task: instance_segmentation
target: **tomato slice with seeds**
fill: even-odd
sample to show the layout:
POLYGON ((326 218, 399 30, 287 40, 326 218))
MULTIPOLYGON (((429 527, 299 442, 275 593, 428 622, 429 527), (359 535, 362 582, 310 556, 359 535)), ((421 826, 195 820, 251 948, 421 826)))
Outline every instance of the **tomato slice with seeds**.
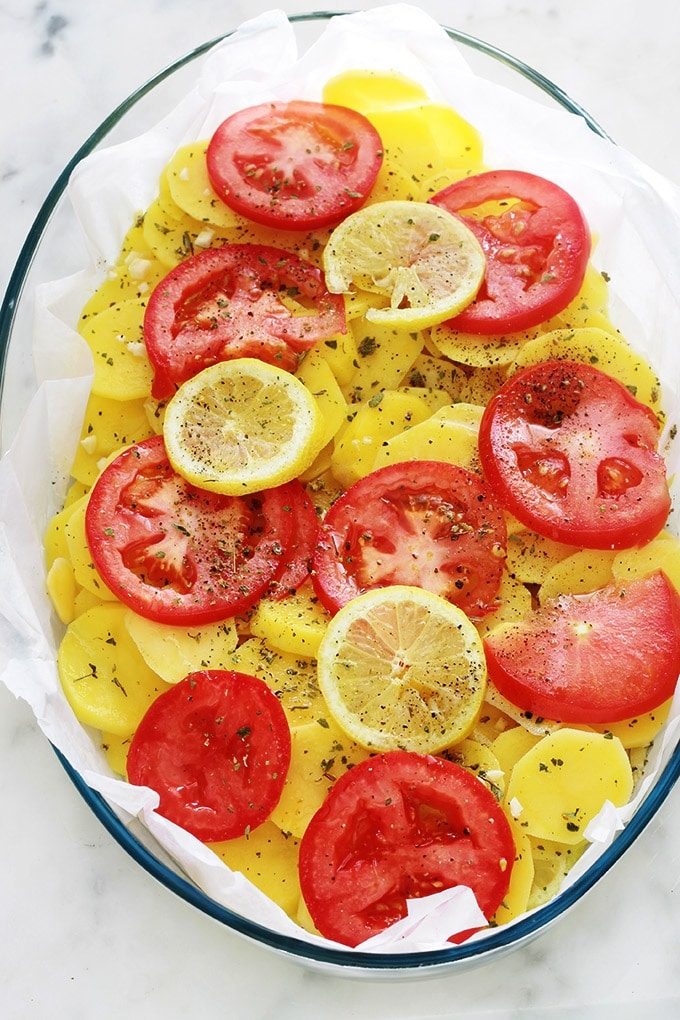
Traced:
POLYGON ((218 127, 209 143, 206 156, 207 171, 215 192, 230 207, 245 217, 265 225, 294 230, 303 230, 336 224, 365 201, 375 181, 383 161, 382 142, 376 129, 363 114, 342 106, 299 100, 288 102, 270 102, 235 112, 218 127))
POLYGON ((337 779, 326 800, 310 822, 300 844, 299 872, 302 894, 316 926, 326 938, 354 947, 407 915, 407 900, 421 897, 463 884, 471 888, 485 917, 492 918, 508 889, 515 853, 513 837, 504 812, 488 788, 473 773, 447 759, 404 751, 393 751, 366 759, 337 779))
POLYGON ((562 311, 576 296, 583 282, 591 250, 590 232, 582 211, 572 196, 556 184, 537 175, 515 170, 494 170, 456 181, 429 200, 461 217, 478 238, 486 256, 486 274, 475 300, 448 324, 458 331, 485 335, 521 331, 537 325, 562 311), (490 202, 501 204, 493 211, 487 211, 490 202))
POLYGON ((568 361, 550 361, 526 368, 509 377, 488 403, 479 426, 479 451, 484 473, 503 505, 526 526, 542 535, 568 544, 599 549, 627 548, 650 540, 663 528, 671 506, 664 460, 657 451, 659 424, 651 409, 637 401, 624 385, 592 366, 568 361))
POLYGON ((168 460, 162 436, 155 436, 128 448, 106 467, 92 488, 85 517, 86 536, 95 567, 112 592, 143 617, 165 623, 192 624, 222 620, 248 609, 281 573, 287 549, 286 486, 245 497, 223 496, 194 487, 174 471, 168 460))
POLYGON ((251 675, 225 670, 196 671, 159 696, 148 709, 132 739, 127 760, 128 779, 133 784, 151 787, 160 795, 159 813, 204 842, 215 842, 245 835, 264 822, 279 801, 290 762, 291 737, 282 705, 264 681, 251 675))
POLYGON ((588 594, 558 596, 519 621, 503 624, 488 633, 484 640, 489 675, 497 689, 515 705, 538 716, 571 724, 610 723, 637 716, 656 708, 673 695, 680 671, 680 597, 663 573, 657 572, 647 577, 612 584, 588 594))
POLYGON ((313 563, 313 581, 318 597, 327 609, 334 613, 359 593, 385 585, 410 584, 432 591, 463 609, 470 616, 480 616, 492 610, 500 584, 506 545, 505 517, 484 481, 470 471, 449 463, 433 461, 413 461, 382 467, 354 483, 329 509, 320 528, 313 563))
POLYGON ((157 399, 170 398, 180 384, 211 364, 232 358, 255 357, 293 372, 297 368, 302 354, 318 340, 346 330, 345 310, 342 296, 329 294, 321 270, 291 253, 271 246, 252 244, 228 244, 220 247, 208 249, 186 259, 169 272, 151 293, 144 316, 144 340, 154 371, 152 394, 157 399))

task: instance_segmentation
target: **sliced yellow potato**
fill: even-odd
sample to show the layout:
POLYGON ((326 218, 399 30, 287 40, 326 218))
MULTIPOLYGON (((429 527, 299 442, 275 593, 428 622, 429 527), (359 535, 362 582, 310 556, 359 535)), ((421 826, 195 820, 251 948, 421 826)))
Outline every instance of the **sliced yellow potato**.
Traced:
POLYGON ((190 673, 198 670, 222 668, 226 658, 236 647, 239 638, 233 621, 228 620, 192 627, 181 627, 158 623, 141 617, 128 609, 124 619, 126 628, 147 665, 167 683, 173 684, 182 680, 190 673))
POLYGON ((584 362, 600 369, 623 384, 640 401, 658 412, 660 408, 661 386, 657 375, 647 361, 635 351, 627 341, 620 336, 595 327, 582 327, 571 329, 559 329, 548 332, 525 344, 517 356, 513 366, 515 370, 549 360, 558 359, 584 362))
POLYGON ((46 563, 48 570, 57 558, 71 559, 66 530, 66 525, 73 514, 77 511, 79 506, 84 505, 84 494, 67 504, 51 518, 44 532, 43 541, 46 563))
POLYGON ((322 94, 323 102, 346 106, 365 114, 375 111, 387 110, 420 104, 428 99, 427 93, 422 85, 396 71, 385 72, 369 69, 352 70, 341 72, 324 83, 322 94))
POLYGON ((542 738, 536 734, 530 732, 521 725, 515 725, 498 734, 492 742, 491 749, 508 780, 517 762, 542 738))
POLYGON ((239 221, 238 217, 215 193, 207 173, 206 160, 207 141, 196 141, 180 147, 165 167, 163 175, 170 195, 179 210, 198 222, 221 227, 236 227, 239 221))
POLYGON ((619 739, 626 749, 647 749, 657 736, 666 722, 671 708, 672 699, 669 699, 656 709, 632 718, 613 723, 603 724, 591 724, 590 728, 598 732, 611 733, 619 739))
POLYGON ((584 830, 608 800, 617 808, 626 803, 632 794, 633 782, 630 761, 620 740, 614 736, 564 727, 541 739, 520 758, 514 766, 506 792, 507 802, 513 815, 529 835, 574 845, 584 839, 584 830))
POLYGON ((574 553, 574 548, 535 533, 523 527, 516 527, 510 524, 508 528, 507 557, 506 563, 508 572, 517 580, 527 584, 542 584, 549 573, 559 562, 574 553))
POLYGON ((539 601, 543 604, 561 594, 584 594, 605 586, 613 580, 612 565, 616 554, 607 550, 578 550, 555 564, 545 576, 541 584, 538 595, 539 601))
POLYGON ((71 470, 73 477, 89 486, 93 484, 99 473, 102 459, 129 444, 140 441, 154 434, 146 413, 144 399, 125 400, 102 396, 92 393, 86 408, 80 440, 71 470))
POLYGON ((460 741, 446 751, 445 757, 456 762, 475 774, 490 790, 499 801, 505 789, 505 775, 497 757, 494 752, 493 746, 477 740, 472 736, 460 741))
POLYGON ((80 722, 123 737, 133 733, 149 706, 167 686, 146 664, 126 629, 125 622, 126 609, 120 605, 102 604, 87 611, 70 624, 59 647, 57 665, 62 686, 67 699, 80 722))
POLYGON ((101 577, 94 564, 86 538, 85 527, 85 517, 88 497, 84 496, 73 508, 64 526, 64 530, 68 551, 68 556, 73 566, 75 580, 80 586, 99 600, 106 601, 118 601, 117 597, 111 591, 101 577))
POLYGON ((260 600, 249 621, 251 632, 256 636, 265 639, 267 643, 278 650, 295 655, 312 657, 316 655, 330 618, 328 611, 322 606, 309 582, 296 592, 278 600, 271 598, 260 600))
POLYGON ((314 349, 307 354, 295 375, 305 386, 313 396, 317 404, 323 420, 323 430, 320 442, 323 447, 330 442, 347 419, 348 407, 347 402, 329 362, 318 349, 314 349))
POLYGON ((433 327, 431 333, 431 341, 438 352, 455 362, 482 368, 511 365, 519 355, 528 338, 526 333, 512 333, 496 337, 488 337, 460 332, 445 324, 440 324, 433 327))
POLYGON ((118 400, 131 400, 144 399, 150 390, 153 377, 153 370, 147 354, 143 336, 143 322, 146 299, 126 299, 81 322, 79 330, 92 352, 94 372, 92 391, 96 396, 118 400))
POLYGON ((346 735, 330 716, 291 728, 291 760, 282 796, 271 814, 271 819, 284 831, 299 837, 303 835, 312 817, 322 805, 334 783, 342 774, 367 756, 368 752, 346 735))
POLYGON ((101 747, 106 757, 108 763, 113 772, 122 777, 127 778, 127 757, 132 737, 132 735, 126 735, 122 736, 106 732, 102 732, 101 737, 101 747))
POLYGON ((317 342, 315 352, 327 362, 336 380, 341 388, 348 387, 356 371, 358 360, 357 344, 352 330, 348 329, 345 333, 338 333, 317 342))
POLYGON ((498 925, 506 923, 519 916, 526 911, 531 893, 534 885, 535 873, 534 859, 532 855, 532 846, 529 838, 514 821, 510 818, 516 850, 509 887, 500 906, 497 910, 492 920, 493 924, 498 925))
POLYGON ((144 217, 140 215, 129 230, 123 241, 120 253, 115 265, 110 267, 105 278, 83 307, 79 322, 79 327, 84 324, 94 315, 127 299, 141 299, 147 297, 155 285, 167 273, 167 268, 158 261, 144 239, 143 227, 144 217))
POLYGON ((56 557, 49 568, 46 579, 47 592, 58 616, 62 623, 67 624, 75 618, 75 600, 78 589, 74 574, 73 567, 69 559, 62 557, 56 557))
POLYGON ((222 842, 207 844, 233 871, 240 872, 262 892, 289 914, 295 915, 300 897, 300 889, 298 875, 298 856, 299 840, 283 831, 271 821, 267 821, 246 835, 222 842))
POLYGON ((587 846, 586 840, 574 845, 568 843, 528 836, 534 868, 534 878, 526 909, 534 909, 549 901, 558 893, 567 874, 578 860, 587 846))
POLYGON ((377 455, 387 441, 429 418, 430 410, 426 403, 412 391, 386 390, 379 392, 372 398, 359 406, 350 422, 338 433, 331 459, 331 466, 334 476, 346 488, 373 470, 377 455))
POLYGON ((479 633, 483 636, 494 627, 504 622, 521 619, 529 613, 532 607, 532 598, 531 593, 527 586, 512 576, 508 571, 504 570, 501 580, 501 585, 497 596, 498 608, 481 619, 475 621, 479 633))
POLYGON ((328 710, 318 685, 316 659, 276 649, 265 640, 253 637, 240 644, 225 660, 224 667, 253 675, 263 680, 277 695, 292 727, 319 719, 327 719, 328 710))
POLYGON ((403 329, 391 324, 368 322, 362 317, 350 321, 350 329, 353 336, 355 349, 353 371, 349 381, 343 388, 349 402, 358 403, 376 396, 382 391, 398 388, 405 376, 423 350, 424 337, 422 333, 416 330, 403 329))
POLYGON ((621 581, 645 576, 657 570, 662 570, 676 590, 680 592, 680 540, 668 531, 664 531, 657 538, 643 546, 620 551, 614 558, 612 566, 613 576, 621 581))
MULTIPOLYGON (((439 409, 425 420, 414 424, 409 428, 382 442, 376 454, 373 467, 378 468, 391 463, 399 463, 414 460, 435 460, 454 464, 476 472, 481 471, 478 450, 478 420, 466 419, 464 410, 473 406, 465 404, 453 404, 439 409)), ((480 415, 484 408, 479 408, 480 415)))

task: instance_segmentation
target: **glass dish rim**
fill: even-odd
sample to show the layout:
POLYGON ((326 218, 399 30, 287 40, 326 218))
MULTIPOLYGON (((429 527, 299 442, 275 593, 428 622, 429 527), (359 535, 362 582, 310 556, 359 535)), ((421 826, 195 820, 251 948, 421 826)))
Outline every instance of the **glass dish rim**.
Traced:
MULTIPOLYGON (((458 963, 485 962, 496 954, 528 942, 578 902, 620 858, 654 817, 680 776, 680 744, 671 755, 657 781, 627 825, 604 852, 570 887, 533 913, 505 927, 487 930, 483 939, 440 950, 401 954, 373 953, 317 945, 269 929, 221 905, 188 880, 161 861, 131 831, 101 794, 91 788, 55 746, 54 753, 85 802, 112 837, 145 871, 186 902, 238 934, 303 962, 334 966, 346 971, 393 972, 448 968, 458 963)), ((202 56, 236 30, 231 30, 194 48, 159 71, 130 94, 97 127, 74 154, 55 181, 32 223, 9 279, 0 310, 0 400, 4 387, 8 351, 16 312, 38 245, 77 165, 97 147, 136 104, 171 75, 202 56)), ((605 139, 609 136, 585 110, 545 76, 503 50, 459 30, 442 26, 448 37, 511 68, 557 102, 560 106, 583 119, 590 129, 605 139)), ((326 11, 320 10, 287 15, 292 24, 327 20, 357 12, 350 10, 326 11)))

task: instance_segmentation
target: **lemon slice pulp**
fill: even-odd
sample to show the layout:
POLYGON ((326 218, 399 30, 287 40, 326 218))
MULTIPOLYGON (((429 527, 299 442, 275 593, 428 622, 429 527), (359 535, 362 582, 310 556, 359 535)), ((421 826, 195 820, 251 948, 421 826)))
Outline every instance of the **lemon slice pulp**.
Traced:
POLYGON ((478 631, 462 611, 439 596, 417 587, 396 585, 371 590, 353 599, 332 618, 317 653, 319 684, 335 722, 354 740, 372 751, 403 749, 424 753, 437 753, 458 742, 471 731, 482 704, 486 687, 486 663, 478 631))
POLYGON ((349 293, 355 288, 384 296, 385 306, 368 308, 366 319, 408 329, 424 329, 455 316, 473 300, 481 284, 485 271, 485 255, 473 232, 455 216, 440 207, 421 202, 393 200, 367 206, 348 216, 332 233, 322 256, 327 288, 334 293, 349 293))
POLYGON ((302 382, 288 372, 254 358, 242 358, 218 363, 205 369, 181 385, 166 407, 163 431, 168 458, 174 469, 191 483, 205 489, 228 495, 243 495, 279 485, 295 478, 313 462, 323 441, 323 420, 315 399, 302 382))

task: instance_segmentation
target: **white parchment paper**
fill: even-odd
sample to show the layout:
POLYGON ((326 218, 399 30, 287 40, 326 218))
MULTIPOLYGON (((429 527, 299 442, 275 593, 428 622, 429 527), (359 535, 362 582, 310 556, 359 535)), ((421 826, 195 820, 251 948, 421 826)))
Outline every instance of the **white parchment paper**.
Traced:
MULTIPOLYGON (((668 438, 679 416, 677 345, 680 334, 680 193, 672 184, 591 130, 579 116, 514 93, 472 73, 460 51, 443 30, 418 8, 400 4, 332 19, 308 52, 298 56, 295 30, 282 12, 274 10, 247 23, 202 59, 194 88, 155 128, 134 140, 94 152, 76 168, 68 192, 91 260, 78 274, 42 287, 38 296, 33 344, 38 386, 17 436, 0 463, 0 678, 13 693, 29 702, 44 733, 88 783, 125 817, 137 816, 190 877, 213 899, 276 931, 327 946, 331 943, 304 932, 239 874, 231 873, 210 850, 155 812, 157 794, 119 781, 110 771, 96 739, 76 721, 61 691, 54 660, 62 629, 56 624, 45 592, 42 537, 47 521, 61 507, 91 381, 91 355, 74 329, 80 309, 115 260, 133 217, 155 198, 160 172, 177 147, 191 140, 205 138, 234 110, 269 99, 318 98, 327 78, 350 68, 395 70, 422 83, 433 99, 449 103, 482 132, 487 166, 524 168, 553 179, 571 192, 583 208, 598 242, 593 261, 610 276, 611 316, 622 333, 651 361, 661 379, 668 421, 664 444, 671 474, 677 473, 678 449, 668 438)), ((443 948, 449 935, 484 922, 468 890, 454 889, 412 904, 407 918, 361 948, 382 953, 443 948)), ((678 710, 676 705, 647 777, 632 804, 619 811, 608 804, 588 832, 594 844, 570 873, 570 882, 615 838, 668 758, 677 740, 678 710)))

